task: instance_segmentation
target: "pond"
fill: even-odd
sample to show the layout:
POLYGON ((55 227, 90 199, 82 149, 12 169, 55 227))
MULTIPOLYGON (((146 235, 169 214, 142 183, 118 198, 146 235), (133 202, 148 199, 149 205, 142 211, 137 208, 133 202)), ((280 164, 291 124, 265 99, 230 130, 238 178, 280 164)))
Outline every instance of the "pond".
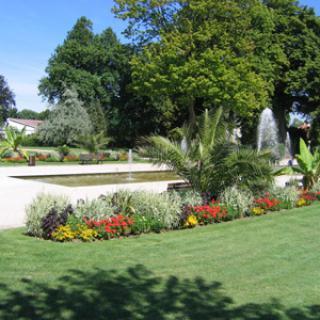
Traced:
POLYGON ((42 176, 34 176, 14 177, 16 178, 54 184, 71 187, 89 186, 106 185, 115 184, 138 183, 145 182, 168 181, 181 180, 181 178, 171 171, 155 171, 151 172, 134 172, 130 174, 128 173, 110 173, 106 174, 66 175, 42 176))

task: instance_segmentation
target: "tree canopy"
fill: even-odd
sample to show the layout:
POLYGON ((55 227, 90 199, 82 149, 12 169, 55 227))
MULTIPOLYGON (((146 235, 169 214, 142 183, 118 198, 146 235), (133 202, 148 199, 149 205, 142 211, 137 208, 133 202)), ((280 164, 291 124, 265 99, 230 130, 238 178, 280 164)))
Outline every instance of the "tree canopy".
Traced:
POLYGON ((0 124, 2 124, 7 118, 10 111, 15 105, 15 96, 14 94, 11 90, 4 76, 0 75, 0 124))
POLYGON ((119 94, 119 70, 122 58, 121 53, 122 47, 116 36, 111 29, 107 29, 100 34, 95 35, 92 30, 92 22, 85 17, 81 17, 69 33, 63 44, 57 47, 46 68, 47 76, 41 80, 39 87, 40 94, 50 102, 59 101, 62 97, 64 90, 64 86, 74 86, 78 92, 79 97, 94 123, 100 122, 96 125, 99 132, 105 125, 105 112, 110 107, 112 99, 119 94))
POLYGON ((302 112, 313 114, 316 124, 320 121, 319 103, 320 19, 315 14, 314 10, 293 0, 239 0, 235 1, 219 0, 116 0, 114 11, 118 17, 128 22, 127 35, 134 42, 142 44, 142 49, 132 60, 133 88, 141 95, 147 95, 154 99, 164 96, 168 96, 180 105, 180 111, 188 104, 193 106, 198 114, 197 108, 211 107, 215 108, 222 106, 225 111, 231 111, 240 117, 243 127, 252 137, 260 108, 272 105, 280 125, 281 139, 285 138, 288 114, 294 107, 302 112))
POLYGON ((236 121, 242 128, 244 142, 254 143, 258 116, 263 108, 272 107, 278 121, 282 141, 284 141, 288 124, 288 115, 292 108, 299 112, 311 114, 313 118, 314 144, 320 144, 320 85, 320 19, 311 8, 301 5, 298 1, 287 0, 115 0, 114 14, 129 23, 125 33, 131 43, 122 45, 110 27, 99 34, 94 33, 90 19, 80 17, 62 44, 57 47, 47 66, 47 76, 40 81, 39 93, 50 102, 58 102, 63 99, 64 86, 75 86, 83 105, 90 117, 95 133, 104 131, 106 136, 112 136, 114 144, 132 146, 139 136, 154 134, 168 135, 174 128, 179 127, 189 118, 194 119, 206 109, 223 108, 223 117, 236 121))

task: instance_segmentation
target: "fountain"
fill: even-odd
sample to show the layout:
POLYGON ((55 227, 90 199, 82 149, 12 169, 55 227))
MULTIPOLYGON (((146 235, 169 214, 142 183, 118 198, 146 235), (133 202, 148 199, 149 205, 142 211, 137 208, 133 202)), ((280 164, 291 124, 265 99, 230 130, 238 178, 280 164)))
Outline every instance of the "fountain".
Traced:
POLYGON ((182 153, 186 153, 188 149, 188 146, 186 137, 182 137, 184 138, 181 140, 181 146, 180 144, 181 150, 184 152, 182 153))
POLYGON ((272 153, 275 158, 279 158, 279 149, 278 130, 274 115, 270 107, 263 110, 260 116, 258 128, 257 145, 258 151, 261 151, 263 149, 269 149, 272 153))
POLYGON ((128 171, 128 180, 133 180, 132 175, 132 164, 133 158, 132 153, 132 149, 129 149, 128 156, 128 166, 129 164, 128 168, 129 166, 128 171))
POLYGON ((293 157, 293 152, 291 138, 289 133, 288 131, 286 135, 285 146, 286 154, 286 158, 292 159, 293 157))

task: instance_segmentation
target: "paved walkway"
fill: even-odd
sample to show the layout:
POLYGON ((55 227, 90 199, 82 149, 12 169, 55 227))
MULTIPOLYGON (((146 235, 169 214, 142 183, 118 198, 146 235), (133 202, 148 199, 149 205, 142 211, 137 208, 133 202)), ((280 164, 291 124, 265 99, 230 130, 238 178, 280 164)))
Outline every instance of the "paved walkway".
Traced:
POLYGON ((60 175, 67 174, 81 174, 123 172, 128 172, 131 166, 133 172, 165 170, 165 167, 159 167, 146 163, 139 163, 137 164, 117 164, 54 166, 24 167, 6 167, 0 168, 0 228, 18 227, 24 225, 25 221, 25 208, 37 194, 42 193, 63 194, 68 196, 73 203, 82 198, 86 198, 91 199, 108 192, 114 192, 121 189, 132 190, 147 190, 157 192, 162 192, 167 189, 168 181, 124 184, 81 187, 68 187, 56 185, 35 181, 18 179, 13 177, 23 176, 60 175))

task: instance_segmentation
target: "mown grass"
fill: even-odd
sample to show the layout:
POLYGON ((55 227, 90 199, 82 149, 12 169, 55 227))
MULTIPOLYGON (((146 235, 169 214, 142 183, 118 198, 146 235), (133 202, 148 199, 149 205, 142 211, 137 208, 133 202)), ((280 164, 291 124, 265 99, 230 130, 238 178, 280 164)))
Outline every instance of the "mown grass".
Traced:
POLYGON ((273 213, 265 216, 187 230, 148 235, 119 240, 89 243, 56 243, 23 236, 24 229, 9 230, 0 232, 0 319, 249 319, 320 319, 320 204, 309 207, 273 213))

